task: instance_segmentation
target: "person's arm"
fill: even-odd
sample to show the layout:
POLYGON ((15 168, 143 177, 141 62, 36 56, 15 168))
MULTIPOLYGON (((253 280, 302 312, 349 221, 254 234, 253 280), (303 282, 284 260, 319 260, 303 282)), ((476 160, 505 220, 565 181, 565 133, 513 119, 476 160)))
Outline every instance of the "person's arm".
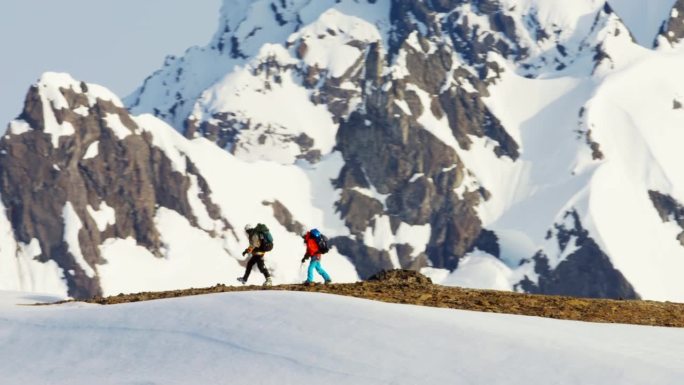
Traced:
POLYGON ((303 264, 308 258, 312 257, 311 256, 309 252, 309 248, 307 243, 307 247, 304 256, 301 261, 303 264))
POLYGON ((305 240, 306 248, 306 249, 302 262, 303 263, 312 256, 311 244, 311 240, 305 240))
POLYGON ((242 255, 244 256, 245 254, 252 253, 259 246, 258 243, 258 235, 257 235, 253 233, 252 234, 248 236, 249 246, 243 251, 242 255))
POLYGON ((260 250, 261 244, 261 239, 259 234, 258 233, 254 233, 251 237, 250 240, 250 244, 254 250, 260 250))

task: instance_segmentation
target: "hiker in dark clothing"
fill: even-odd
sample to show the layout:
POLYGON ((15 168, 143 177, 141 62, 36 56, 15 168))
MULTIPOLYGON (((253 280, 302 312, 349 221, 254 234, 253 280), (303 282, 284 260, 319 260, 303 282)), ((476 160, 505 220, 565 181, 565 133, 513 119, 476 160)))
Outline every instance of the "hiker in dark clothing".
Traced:
MULTIPOLYGON (((253 267, 256 264, 260 272, 265 276, 266 280, 263 285, 269 287, 272 283, 270 274, 265 265, 264 260, 265 252, 272 250, 272 238, 270 243, 264 236, 261 231, 257 231, 260 226, 267 229, 264 231, 268 232, 268 229, 264 225, 259 225, 256 227, 249 225, 244 227, 249 239, 249 245, 242 253, 242 255, 250 254, 251 256, 247 264, 245 272, 243 276, 237 278, 238 281, 244 284, 246 283, 253 267)), ((270 238, 270 233, 267 237, 270 238)))

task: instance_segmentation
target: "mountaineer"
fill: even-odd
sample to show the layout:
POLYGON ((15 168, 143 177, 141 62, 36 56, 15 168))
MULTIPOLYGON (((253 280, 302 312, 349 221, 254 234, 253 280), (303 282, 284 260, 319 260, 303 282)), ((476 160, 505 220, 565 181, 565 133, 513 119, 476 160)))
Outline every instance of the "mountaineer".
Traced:
POLYGON ((304 283, 305 285, 309 285, 313 284, 314 274, 315 269, 323 278, 326 285, 331 282, 330 276, 328 274, 322 267, 320 262, 321 256, 329 251, 328 239, 318 230, 314 228, 307 232, 302 236, 306 245, 306 251, 302 261, 302 265, 307 259, 311 258, 311 259, 308 269, 307 279, 304 283))
POLYGON ((236 279, 245 285, 253 267, 256 264, 260 272, 264 275, 266 279, 263 285, 266 286, 271 286, 272 282, 269 272, 265 266, 264 259, 265 253, 273 249, 273 238, 267 226, 260 223, 255 226, 249 224, 245 226, 245 231, 247 234, 249 242, 249 246, 242 252, 242 255, 250 254, 250 258, 247 264, 245 272, 243 276, 236 279))

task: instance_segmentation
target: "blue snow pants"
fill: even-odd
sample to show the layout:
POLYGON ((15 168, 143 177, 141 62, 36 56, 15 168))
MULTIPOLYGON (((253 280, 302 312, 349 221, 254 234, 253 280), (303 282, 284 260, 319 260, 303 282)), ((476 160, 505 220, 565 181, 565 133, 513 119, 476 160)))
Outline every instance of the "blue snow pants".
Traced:
POLYGON ((308 269, 307 281, 309 282, 313 282, 314 276, 314 270, 315 270, 323 277, 325 281, 330 281, 330 277, 327 272, 323 269, 320 263, 320 260, 318 260, 313 257, 312 256, 308 269))

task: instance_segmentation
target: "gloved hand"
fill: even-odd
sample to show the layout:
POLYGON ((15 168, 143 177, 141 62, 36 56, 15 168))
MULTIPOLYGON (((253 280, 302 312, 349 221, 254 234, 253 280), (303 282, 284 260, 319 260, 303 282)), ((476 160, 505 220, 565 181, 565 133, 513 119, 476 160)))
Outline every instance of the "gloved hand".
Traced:
POLYGON ((244 256, 249 253, 249 249, 245 249, 242 253, 242 256, 244 256))
POLYGON ((305 262, 309 257, 310 256, 306 255, 302 258, 301 262, 304 263, 305 263, 305 262))

